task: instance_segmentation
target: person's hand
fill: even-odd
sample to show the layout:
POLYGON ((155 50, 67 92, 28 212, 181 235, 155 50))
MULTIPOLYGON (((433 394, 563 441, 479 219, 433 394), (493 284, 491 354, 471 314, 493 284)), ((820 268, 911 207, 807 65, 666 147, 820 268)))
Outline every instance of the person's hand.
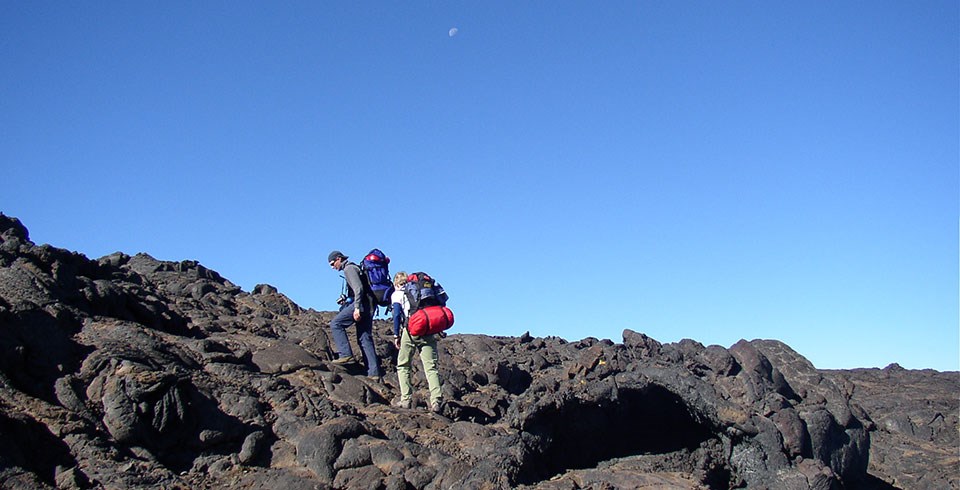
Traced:
POLYGON ((353 313, 353 317, 355 321, 359 321, 361 316, 360 310, 357 308, 356 307, 353 313))
POLYGON ((400 349, 401 341, 400 337, 398 336, 394 336, 394 343, 395 347, 399 350, 400 349))

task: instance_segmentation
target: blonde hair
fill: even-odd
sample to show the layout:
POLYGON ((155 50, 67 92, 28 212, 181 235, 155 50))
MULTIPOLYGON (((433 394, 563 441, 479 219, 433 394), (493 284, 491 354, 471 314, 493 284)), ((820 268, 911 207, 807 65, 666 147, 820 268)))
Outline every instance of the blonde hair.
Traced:
POLYGON ((393 281, 395 287, 400 288, 406 284, 407 280, 407 272, 402 271, 395 274, 393 281))

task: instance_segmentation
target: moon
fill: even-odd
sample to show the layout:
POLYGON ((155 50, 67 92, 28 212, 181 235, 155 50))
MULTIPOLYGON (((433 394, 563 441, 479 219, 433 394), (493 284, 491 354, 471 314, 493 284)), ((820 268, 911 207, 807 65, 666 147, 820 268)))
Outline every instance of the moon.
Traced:
POLYGON ((451 37, 453 37, 457 35, 459 31, 460 30, 456 27, 452 27, 448 32, 448 36, 451 37))

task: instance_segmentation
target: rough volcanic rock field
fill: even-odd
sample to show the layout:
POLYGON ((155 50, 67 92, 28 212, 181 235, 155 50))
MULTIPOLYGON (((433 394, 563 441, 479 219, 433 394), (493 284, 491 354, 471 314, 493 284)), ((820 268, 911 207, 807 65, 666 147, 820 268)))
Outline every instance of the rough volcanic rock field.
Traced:
MULTIPOLYGON (((195 261, 163 262, 146 255, 115 254, 95 260, 56 247, 34 245, 18 220, 0 215, 0 472, 0 488, 122 489, 135 488, 356 488, 373 489, 520 488, 555 489, 600 488, 958 488, 958 374, 888 368, 880 370, 820 371, 785 344, 771 340, 741 341, 731 347, 705 346, 691 339, 668 345, 626 329, 620 343, 590 338, 571 342, 556 337, 452 335, 441 341, 445 405, 441 415, 430 414, 423 405, 403 410, 389 404, 399 394, 394 373, 377 383, 355 367, 335 366, 327 327, 333 313, 304 310, 268 284, 246 292, 195 261)), ((376 346, 389 373, 396 372, 387 322, 375 323, 376 346)))

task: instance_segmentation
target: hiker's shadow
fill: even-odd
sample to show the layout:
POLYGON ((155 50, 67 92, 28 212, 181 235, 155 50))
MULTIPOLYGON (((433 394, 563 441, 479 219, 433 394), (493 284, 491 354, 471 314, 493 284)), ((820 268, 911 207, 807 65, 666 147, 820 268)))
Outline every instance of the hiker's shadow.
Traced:
POLYGON ((328 395, 331 399, 351 403, 355 403, 368 406, 375 404, 388 404, 391 396, 391 390, 380 377, 372 378, 367 376, 366 368, 361 364, 332 365, 328 365, 329 371, 324 382, 328 395))

